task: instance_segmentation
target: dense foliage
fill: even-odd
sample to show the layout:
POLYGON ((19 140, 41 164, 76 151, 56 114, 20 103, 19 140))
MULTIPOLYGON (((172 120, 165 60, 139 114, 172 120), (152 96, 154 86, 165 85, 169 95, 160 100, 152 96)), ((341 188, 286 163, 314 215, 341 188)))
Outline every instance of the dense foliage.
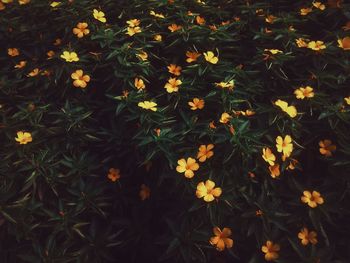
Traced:
POLYGON ((232 0, 67 0, 53 2, 41 0, 0 0, 0 261, 12 263, 23 262, 186 262, 329 262, 345 263, 350 261, 350 226, 347 222, 350 215, 350 87, 350 4, 340 0, 324 2, 278 0, 274 1, 232 0))

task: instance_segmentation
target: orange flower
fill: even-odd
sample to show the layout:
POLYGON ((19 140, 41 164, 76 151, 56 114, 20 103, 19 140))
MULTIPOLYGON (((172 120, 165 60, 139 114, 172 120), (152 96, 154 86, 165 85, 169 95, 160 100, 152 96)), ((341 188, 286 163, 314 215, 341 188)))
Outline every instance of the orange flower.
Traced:
POLYGON ((139 194, 140 197, 142 201, 143 201, 149 198, 150 196, 151 191, 149 187, 144 184, 142 184, 140 188, 141 188, 139 194))
POLYGON ((50 59, 55 55, 55 52, 52 50, 51 50, 46 53, 46 54, 49 60, 50 59))
POLYGON ((154 40, 159 42, 162 41, 162 35, 158 34, 157 34, 154 36, 154 40))
POLYGON ((218 227, 214 227, 213 230, 213 232, 215 236, 210 238, 210 241, 209 241, 211 245, 216 246, 216 248, 218 251, 222 251, 226 248, 232 248, 233 244, 233 240, 230 238, 229 238, 232 234, 231 229, 229 228, 223 228, 223 230, 222 230, 218 227))
POLYGON ((208 144, 210 145, 200 145, 197 155, 197 160, 198 158, 199 162, 205 162, 206 160, 211 158, 214 154, 215 153, 211 150, 215 147, 214 146, 213 144, 208 144))
POLYGON ((17 137, 15 137, 15 140, 21 144, 26 144, 30 142, 32 142, 32 137, 31 133, 22 131, 18 131, 17 133, 17 137))
POLYGON ((308 43, 307 42, 308 40, 301 38, 299 38, 295 40, 297 45, 299 48, 303 48, 308 47, 308 43))
POLYGON ((120 177, 120 170, 115 168, 110 168, 107 176, 109 180, 110 179, 113 182, 117 181, 120 177))
POLYGON ((193 52, 187 51, 186 54, 187 57, 186 62, 191 63, 197 60, 197 58, 202 54, 196 53, 198 52, 193 52))
POLYGON ((279 135, 276 139, 276 147, 278 152, 283 152, 283 154, 285 157, 289 157, 293 150, 293 148, 292 139, 290 135, 286 135, 284 139, 280 136, 279 135))
POLYGON ((320 2, 316 1, 318 2, 314 2, 312 3, 314 7, 318 9, 323 11, 324 9, 325 11, 325 5, 320 2))
POLYGON ((310 233, 306 227, 302 228, 300 232, 298 233, 298 237, 301 241, 302 245, 306 246, 310 243, 314 245, 317 244, 318 240, 317 239, 317 233, 314 231, 310 231, 310 233))
POLYGON ((270 166, 269 167, 270 174, 272 178, 276 178, 276 177, 280 176, 280 168, 279 164, 274 164, 276 165, 270 166))
POLYGON ((273 166, 276 159, 275 155, 272 152, 270 148, 266 147, 267 148, 263 148, 263 151, 262 158, 272 166, 272 164, 273 166))
POLYGON ((135 78, 134 82, 134 86, 139 90, 145 89, 146 86, 145 85, 143 80, 139 78, 135 78))
POLYGON ((294 91, 294 95, 295 94, 297 99, 311 98, 315 96, 314 95, 313 88, 309 86, 305 86, 307 87, 300 87, 294 91))
POLYGON ((199 169, 199 165, 196 161, 196 160, 190 157, 188 159, 187 157, 187 162, 184 158, 177 161, 178 165, 175 170, 179 173, 184 173, 185 177, 188 178, 192 178, 194 175, 194 171, 196 171, 199 169))
POLYGON ((194 97, 193 101, 188 102, 188 104, 191 108, 191 110, 203 109, 204 107, 205 102, 204 101, 203 99, 195 98, 194 97))
POLYGON ((309 204, 307 205, 311 207, 312 208, 318 207, 316 206, 324 203, 324 199, 322 198, 320 193, 316 191, 312 191, 312 193, 309 191, 303 191, 303 196, 301 197, 301 201, 304 203, 309 204))
POLYGON ((86 88, 87 84, 90 80, 90 76, 88 75, 84 75, 83 70, 79 69, 81 70, 76 70, 75 72, 71 74, 71 78, 74 80, 73 83, 73 84, 75 87, 86 88))
POLYGON ((18 56, 19 56, 19 50, 16 48, 8 48, 8 55, 13 57, 18 56))
POLYGON ((182 70, 181 66, 177 66, 176 64, 169 64, 171 65, 167 66, 169 73, 170 73, 176 76, 180 76, 181 74, 181 70, 182 70))
POLYGON ((167 91, 169 93, 177 92, 179 88, 179 85, 183 84, 182 83, 182 81, 175 78, 169 78, 167 83, 166 83, 164 87, 167 91))
POLYGON ((265 22, 270 23, 270 24, 274 23, 277 18, 278 17, 271 15, 269 15, 265 18, 265 22))
POLYGON ((175 24, 171 24, 173 25, 168 26, 168 28, 171 32, 175 32, 182 29, 182 26, 175 24))
POLYGON ((222 194, 222 190, 220 187, 216 187, 215 189, 215 184, 214 182, 210 180, 206 180, 205 184, 204 182, 202 182, 198 183, 196 193, 197 198, 203 198, 205 202, 211 202, 217 198, 222 194))
POLYGON ((28 61, 21 61, 13 67, 17 68, 15 69, 20 69, 26 66, 27 62, 28 61))
POLYGON ((136 27, 140 25, 140 20, 136 19, 132 19, 130 20, 129 20, 125 23, 127 23, 129 27, 136 27))
POLYGON ((77 35, 78 38, 81 38, 85 36, 83 35, 87 35, 91 32, 90 31, 88 28, 88 24, 84 22, 80 23, 78 23, 76 27, 77 28, 73 28, 73 34, 77 35))
POLYGON ((346 37, 342 39, 338 39, 338 47, 342 48, 344 50, 350 50, 350 37, 346 37))
POLYGON ((327 157, 333 156, 332 155, 332 151, 333 153, 336 149, 336 145, 333 145, 331 140, 326 139, 319 142, 320 149, 319 150, 321 154, 326 156, 327 157))
POLYGON ((27 77, 33 77, 38 75, 40 71, 39 68, 37 68, 33 69, 29 74, 28 72, 27 77))
POLYGON ((224 124, 228 123, 231 118, 232 118, 228 113, 224 112, 223 114, 222 112, 219 122, 224 124))
POLYGON ((301 8, 300 11, 300 15, 305 16, 312 12, 312 8, 301 8))
POLYGON ((266 243, 266 245, 263 245, 261 249, 264 254, 265 252, 265 260, 270 261, 276 260, 279 256, 278 251, 280 251, 280 246, 279 244, 275 244, 271 241, 269 239, 266 243))
POLYGON ((203 17, 199 16, 197 16, 196 19, 197 24, 200 25, 204 25, 205 23, 205 19, 203 17))

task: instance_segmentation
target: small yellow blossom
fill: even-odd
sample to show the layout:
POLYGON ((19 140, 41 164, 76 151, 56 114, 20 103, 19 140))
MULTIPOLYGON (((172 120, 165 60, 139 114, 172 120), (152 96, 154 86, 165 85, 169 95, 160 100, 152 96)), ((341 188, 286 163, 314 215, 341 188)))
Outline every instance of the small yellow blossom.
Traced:
POLYGON ((74 52, 64 51, 62 55, 60 57, 64 59, 67 62, 75 62, 79 61, 79 57, 78 57, 77 53, 74 52))
POLYGON ((62 3, 60 2, 55 1, 51 3, 50 6, 54 8, 60 5, 62 3))
POLYGON ((176 76, 180 76, 182 68, 181 66, 177 66, 176 64, 169 64, 171 65, 167 66, 168 70, 168 72, 176 76))
POLYGON ((214 146, 213 144, 208 144, 210 145, 200 145, 199 150, 198 148, 197 158, 199 162, 205 162, 206 160, 211 158, 214 154, 215 153, 211 150, 215 147, 214 146))
POLYGON ((134 86, 139 90, 141 90, 145 89, 146 86, 145 85, 143 80, 139 78, 135 78, 134 82, 134 86))
POLYGON ((326 49, 326 47, 323 41, 310 41, 308 44, 308 48, 313 50, 315 51, 319 51, 325 49, 326 49))
POLYGON ((222 112, 219 122, 225 124, 229 122, 232 117, 232 115, 231 117, 228 113, 224 112, 223 114, 222 112))
POLYGON ((40 71, 39 68, 37 68, 33 69, 29 74, 28 72, 27 77, 33 77, 38 75, 40 71))
POLYGON ((178 79, 174 78, 169 78, 167 83, 166 83, 164 87, 167 91, 169 93, 177 92, 179 88, 179 85, 183 84, 182 83, 182 81, 178 79))
POLYGON ((140 102, 139 101, 138 106, 144 109, 154 111, 154 112, 157 111, 157 103, 150 101, 142 101, 144 102, 140 102))
POLYGON ((144 51, 141 52, 135 55, 138 57, 143 61, 147 61, 148 57, 148 54, 144 51))
POLYGON ((303 197, 302 195, 301 200, 304 204, 305 203, 312 208, 314 208, 324 203, 324 200, 319 192, 315 191, 310 192, 305 190, 304 192, 303 190, 303 197))
POLYGON ((215 189, 215 184, 214 182, 210 180, 206 180, 205 184, 204 182, 202 182, 198 183, 196 193, 197 198, 202 198, 207 202, 211 202, 217 198, 222 194, 222 190, 220 187, 216 187, 215 189))
POLYGON ((313 88, 309 86, 305 86, 307 87, 300 87, 294 91, 294 95, 295 94, 297 99, 311 98, 315 95, 313 91, 313 88))
POLYGON ((84 75, 84 74, 83 70, 79 69, 80 70, 77 70, 71 74, 71 78, 75 81, 73 81, 73 85, 76 87, 82 88, 86 88, 87 84, 90 80, 90 76, 88 75, 84 75))
POLYGON ((186 54, 187 57, 186 62, 190 63, 196 61, 197 59, 201 54, 197 53, 198 52, 193 52, 187 51, 186 54))
POLYGON ((129 20, 125 23, 127 23, 129 27, 136 27, 140 25, 140 20, 136 19, 132 19, 130 20, 129 20))
POLYGON ((215 83, 216 86, 224 89, 225 88, 230 89, 228 90, 233 90, 233 89, 235 85, 234 80, 231 80, 227 82, 223 82, 215 83))
POLYGON ((284 52, 278 49, 264 49, 265 52, 269 52, 274 55, 276 54, 280 54, 284 52))
POLYGON ((160 13, 155 13, 152 9, 150 12, 150 16, 151 15, 155 17, 164 19, 166 17, 164 15, 160 13))
POLYGON ((17 68, 15 69, 20 69, 26 66, 27 62, 28 61, 23 61, 25 60, 21 61, 13 67, 17 68))
POLYGON ((22 131, 18 131, 17 133, 17 137, 14 139, 21 144, 26 144, 30 142, 32 142, 32 137, 31 133, 22 131))
POLYGON ((170 24, 172 25, 168 26, 168 28, 171 32, 175 32, 182 29, 182 26, 175 24, 170 24))
POLYGON ((217 64, 219 60, 217 56, 216 57, 212 51, 209 51, 202 54, 204 55, 206 61, 213 64, 217 64))
POLYGON ((8 55, 13 57, 18 56, 19 56, 19 50, 16 48, 8 48, 8 55))
POLYGON ((324 11, 326 7, 325 6, 325 5, 320 2, 317 1, 312 3, 314 7, 318 9, 323 11, 323 9, 324 11))
POLYGON ((232 234, 231 229, 226 227, 221 230, 219 227, 214 227, 213 230, 213 232, 215 236, 211 237, 209 242, 210 242, 211 245, 215 246, 218 251, 222 251, 226 248, 232 248, 234 242, 233 241, 231 238, 229 238, 232 234))
POLYGON ((282 152, 285 157, 289 157, 291 154, 293 150, 293 148, 292 139, 290 135, 286 135, 284 139, 280 136, 279 135, 276 139, 276 147, 278 152, 282 152))
POLYGON ((267 148, 263 148, 263 152, 262 157, 268 164, 269 162, 269 165, 273 166, 275 161, 276 161, 276 157, 275 156, 272 152, 270 148, 266 147, 267 148))
POLYGON ((195 110, 200 109, 200 110, 204 108, 204 105, 205 103, 203 99, 195 98, 194 97, 193 101, 188 102, 188 104, 191 108, 191 110, 195 110))
POLYGON ((20 5, 24 5, 30 3, 30 0, 18 0, 18 2, 20 5))
POLYGON ((129 27, 128 26, 127 31, 128 32, 124 33, 130 36, 132 36, 138 33, 141 33, 142 32, 140 27, 136 26, 138 27, 129 27))
POLYGON ((266 243, 266 245, 263 245, 261 249, 264 254, 265 252, 265 260, 267 261, 271 261, 276 260, 279 256, 278 251, 280 251, 280 246, 279 244, 275 244, 271 241, 269 239, 266 243))
POLYGON ((100 11, 96 9, 93 10, 93 15, 95 19, 103 23, 106 23, 107 20, 106 20, 104 12, 100 11))
POLYGON ((326 156, 327 157, 333 156, 332 155, 332 151, 333 153, 336 149, 336 145, 332 144, 332 141, 327 139, 326 139, 319 142, 319 147, 320 145, 319 151, 321 154, 326 156))
POLYGON ((282 100, 278 99, 274 104, 279 107, 292 118, 296 117, 297 115, 297 111, 295 107, 296 106, 289 106, 288 103, 282 100))
POLYGON ((302 245, 306 246, 310 243, 314 245, 317 244, 318 240, 317 239, 317 233, 314 231, 309 231, 306 227, 302 228, 300 232, 298 233, 298 237, 301 241, 302 245))
POLYGON ((78 38, 81 38, 85 36, 83 35, 87 35, 91 32, 90 31, 88 28, 88 24, 85 22, 81 22, 77 24, 75 28, 73 28, 73 34, 77 35, 78 38))
POLYGON ((107 174, 108 180, 109 178, 112 182, 116 182, 119 178, 120 180, 121 175, 120 174, 120 170, 115 168, 110 168, 108 172, 108 176, 107 174))
POLYGON ((345 97, 344 99, 346 104, 349 105, 350 105, 350 95, 349 97, 345 97))
POLYGON ((158 34, 157 34, 154 36, 154 40, 159 42, 162 41, 162 35, 158 34))
POLYGON ((188 178, 192 178, 194 175, 194 171, 196 171, 199 169, 199 165, 194 158, 189 157, 187 160, 183 158, 183 159, 178 160, 176 170, 179 173, 184 173, 185 177, 188 178))
POLYGON ((301 8, 300 11, 300 15, 305 16, 312 12, 312 8, 301 8))

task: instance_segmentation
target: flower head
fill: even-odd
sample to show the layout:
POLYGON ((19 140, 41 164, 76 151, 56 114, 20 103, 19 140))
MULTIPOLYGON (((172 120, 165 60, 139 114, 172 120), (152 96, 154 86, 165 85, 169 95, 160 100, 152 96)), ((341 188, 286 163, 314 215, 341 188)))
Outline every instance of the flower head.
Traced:
POLYGON ((115 168, 110 168, 108 172, 108 176, 107 174, 108 180, 109 178, 112 182, 116 182, 120 177, 120 170, 115 168))
POLYGON ((17 137, 14 139, 21 144, 26 144, 30 142, 32 142, 32 138, 31 133, 22 131, 18 131, 17 133, 17 137))
POLYGON ((204 108, 204 105, 205 103, 203 99, 195 98, 194 97, 193 101, 189 101, 188 104, 191 108, 191 110, 195 110, 200 109, 200 110, 204 108))
POLYGON ((140 188, 139 195, 142 201, 143 201, 149 198, 150 196, 151 191, 149 187, 144 184, 142 184, 140 188))
POLYGON ((219 122, 225 124, 229 122, 232 117, 232 116, 225 112, 223 114, 222 112, 219 122))
POLYGON ((174 78, 169 78, 167 83, 166 83, 164 87, 167 91, 169 93, 177 92, 179 88, 179 87, 182 83, 182 81, 178 79, 174 78))
POLYGON ((315 3, 315 1, 312 3, 314 7, 318 9, 323 11, 323 9, 324 11, 326 7, 325 6, 325 5, 320 2, 316 1, 315 3))
POLYGON ((103 23, 106 23, 106 20, 104 12, 100 11, 96 9, 93 10, 93 15, 95 19, 103 23))
POLYGON ((275 164, 271 166, 269 166, 269 168, 270 174, 272 178, 276 178, 276 177, 280 176, 280 168, 279 164, 275 164))
POLYGON ((184 173, 185 177, 188 178, 192 178, 194 175, 194 171, 196 171, 199 169, 199 165, 196 161, 196 160, 190 157, 186 159, 183 158, 183 159, 178 160, 178 166, 176 167, 176 171, 179 173, 184 173))
POLYGON ((15 69, 20 69, 26 66, 27 62, 28 61, 21 61, 13 67, 17 68, 15 69))
POLYGON ((144 109, 154 111, 154 112, 157 111, 157 103, 150 101, 142 101, 144 102, 140 102, 139 101, 138 106, 144 109))
POLYGON ((199 162, 205 162, 206 160, 211 158, 214 154, 215 153, 211 150, 215 147, 214 146, 213 144, 208 144, 210 145, 200 145, 197 155, 197 160, 198 158, 199 162))
POLYGON ((169 64, 171 65, 167 66, 168 70, 168 72, 176 76, 180 76, 181 74, 182 67, 180 66, 175 65, 177 64, 169 64))
POLYGON ((73 81, 73 85, 76 87, 82 88, 86 88, 87 84, 90 80, 90 76, 88 75, 84 75, 84 74, 83 70, 79 69, 80 70, 77 70, 71 74, 71 78, 75 81, 73 81))
POLYGON ((204 25, 206 21, 205 20, 203 17, 199 16, 197 16, 196 19, 197 24, 200 25, 204 25))
POLYGON ((170 24, 172 25, 168 26, 168 28, 171 32, 175 32, 182 29, 182 26, 175 24, 170 24))
POLYGON ((64 51, 62 55, 60 57, 64 59, 67 62, 75 62, 79 61, 79 57, 78 57, 77 53, 74 52, 64 51))
POLYGON ((136 27, 140 25, 140 20, 136 19, 132 19, 130 20, 129 20, 125 23, 127 23, 129 27, 136 27))
POLYGON ((215 246, 218 251, 222 251, 226 248, 231 248, 233 245, 233 240, 230 238, 229 238, 232 234, 231 229, 229 228, 223 228, 222 230, 218 227, 214 227, 213 230, 213 232, 215 236, 211 237, 209 242, 210 242, 211 245, 215 246))
POLYGON ((276 159, 275 155, 272 152, 270 148, 266 147, 267 148, 263 148, 263 151, 262 158, 272 166, 272 164, 273 166, 276 159))
POLYGON ((336 149, 336 145, 332 144, 332 141, 327 139, 320 141, 319 144, 320 147, 319 150, 321 154, 326 156, 327 157, 333 156, 332 155, 332 151, 333 153, 336 149))
POLYGON ((305 86, 307 87, 300 87, 294 91, 294 95, 295 94, 297 99, 311 98, 315 95, 313 91, 313 88, 309 86, 305 86))
POLYGON ((326 47, 323 41, 311 41, 309 42, 307 47, 310 49, 314 50, 315 51, 319 51, 325 49, 326 49, 326 47))
POLYGON ((278 99, 274 104, 279 107, 292 118, 295 118, 293 117, 297 116, 297 111, 295 107, 296 106, 289 106, 287 102, 282 100, 278 99))
POLYGON ((305 16, 312 12, 312 8, 301 8, 300 11, 300 15, 305 16))
POLYGON ((266 243, 266 245, 263 245, 261 249, 264 254, 265 252, 265 260, 270 261, 276 260, 279 256, 278 251, 280 251, 280 246, 279 244, 275 244, 271 241, 269 239, 266 243))
POLYGON ((318 242, 317 237, 317 233, 314 231, 310 231, 310 233, 306 227, 302 228, 300 232, 298 233, 298 237, 301 241, 302 245, 306 246, 310 243, 314 245, 318 242))
POLYGON ((147 61, 148 57, 148 54, 144 51, 141 52, 135 55, 143 61, 147 61))
POLYGON ((33 77, 38 75, 40 71, 39 68, 34 68, 31 72, 27 74, 27 77, 33 77))
POLYGON ((219 197, 222 193, 222 189, 220 187, 216 187, 215 189, 215 184, 214 182, 210 180, 206 180, 206 182, 200 182, 197 186, 196 194, 197 198, 203 198, 205 202, 210 202, 214 200, 219 197))
POLYGON ((312 193, 309 191, 303 191, 303 196, 301 197, 301 201, 307 204, 312 208, 318 207, 316 206, 324 203, 324 200, 319 192, 315 191, 312 191, 312 193))
POLYGON ((83 35, 87 35, 91 32, 90 31, 88 28, 88 24, 84 22, 80 23, 78 23, 76 27, 77 28, 73 28, 73 34, 77 35, 78 38, 81 38, 85 36, 83 35))
POLYGON ((13 57, 18 56, 19 56, 19 50, 16 48, 8 48, 8 55, 13 57))
POLYGON ((303 48, 308 47, 308 43, 307 42, 308 40, 301 38, 299 38, 295 40, 297 45, 299 48, 303 48))
POLYGON ((191 63, 197 60, 197 58, 202 54, 196 53, 198 52, 193 52, 187 51, 186 54, 187 57, 186 62, 191 63))
POLYGON ((350 37, 346 37, 342 39, 338 39, 338 47, 342 48, 344 50, 349 51, 350 49, 350 37))
POLYGON ((137 27, 128 27, 127 30, 126 34, 130 36, 132 36, 138 33, 141 33, 142 32, 140 27, 136 26, 137 27))
POLYGON ((293 148, 292 139, 290 135, 286 135, 284 139, 280 136, 279 135, 276 139, 276 147, 278 152, 282 152, 285 157, 289 157, 291 154, 293 150, 293 148))
POLYGON ((204 56, 206 61, 212 64, 217 64, 219 60, 218 57, 216 57, 212 51, 210 51, 203 53, 204 56))
POLYGON ((142 90, 146 88, 146 87, 143 80, 140 78, 135 78, 134 82, 134 86, 139 90, 142 90))
POLYGON ((223 82, 215 83, 216 86, 225 89, 223 88, 227 88, 229 90, 233 90, 233 89, 235 85, 234 80, 231 80, 227 82, 223 82))

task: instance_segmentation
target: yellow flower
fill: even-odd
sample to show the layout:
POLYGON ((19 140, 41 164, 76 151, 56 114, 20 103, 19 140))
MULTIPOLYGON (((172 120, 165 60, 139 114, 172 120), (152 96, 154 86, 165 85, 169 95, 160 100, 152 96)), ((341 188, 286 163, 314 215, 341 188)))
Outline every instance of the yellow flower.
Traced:
POLYGON ((18 2, 20 5, 24 5, 30 3, 30 0, 18 0, 18 2))
POLYGON ((203 99, 195 98, 194 97, 193 101, 188 102, 188 104, 191 108, 191 110, 203 109, 204 107, 205 102, 204 101, 203 99))
POLYGON ((184 173, 185 177, 188 178, 192 178, 194 175, 194 171, 196 171, 199 169, 199 165, 194 158, 189 157, 186 161, 184 158, 177 161, 178 165, 175 170, 179 173, 184 173))
POLYGON ((301 197, 301 201, 304 203, 308 204, 311 208, 314 208, 318 206, 316 205, 320 205, 324 203, 324 199, 321 197, 320 193, 316 191, 312 191, 312 193, 309 191, 303 191, 303 196, 301 197))
POLYGON ((213 144, 208 144, 210 145, 200 145, 197 155, 197 160, 198 158, 199 162, 205 162, 206 160, 211 158, 214 154, 215 153, 211 150, 215 147, 214 146, 213 144))
POLYGON ((130 26, 128 27, 136 27, 140 25, 140 20, 136 19, 132 19, 130 21, 129 19, 126 23, 130 26))
POLYGON ((289 106, 288 103, 279 99, 275 102, 275 105, 279 107, 292 118, 295 118, 293 117, 297 116, 297 111, 295 107, 296 106, 289 106))
POLYGON ((222 193, 222 189, 220 187, 216 187, 215 189, 215 184, 214 182, 210 180, 206 180, 205 184, 202 182, 198 183, 196 193, 197 198, 203 198, 205 202, 210 202, 219 197, 222 193))
POLYGON ((332 155, 332 151, 333 153, 336 149, 336 145, 332 144, 332 141, 327 139, 320 141, 319 144, 320 147, 319 152, 327 157, 333 156, 332 155))
POLYGON ((83 22, 76 24, 76 28, 73 28, 73 34, 77 35, 78 38, 81 38, 85 36, 83 35, 87 35, 91 32, 90 31, 88 28, 88 24, 84 22, 83 22))
POLYGON ((54 8, 55 7, 59 6, 61 3, 62 2, 59 2, 55 1, 51 3, 50 6, 54 8))
POLYGON ((265 52, 269 52, 274 55, 277 54, 283 53, 283 51, 276 49, 264 49, 265 52))
POLYGON ((76 70, 73 74, 72 72, 71 77, 74 81, 73 80, 73 84, 75 87, 86 88, 87 84, 90 80, 90 76, 88 75, 84 75, 84 74, 83 70, 79 69, 80 70, 76 70))
POLYGON ((141 188, 139 194, 140 197, 142 201, 143 201, 149 198, 150 196, 151 191, 149 187, 144 184, 142 184, 140 188, 141 188))
POLYGON ((147 61, 148 57, 148 54, 144 51, 141 52, 135 55, 138 57, 143 61, 147 61))
POLYGON ((93 10, 93 15, 95 19, 103 23, 106 23, 106 20, 104 12, 100 11, 99 11, 96 9, 93 10))
POLYGON ((326 47, 323 41, 310 41, 308 44, 308 48, 313 50, 315 51, 319 51, 325 49, 326 49, 326 47))
POLYGON ((275 244, 271 241, 269 239, 266 243, 266 245, 263 245, 261 249, 264 254, 265 252, 265 260, 270 261, 276 260, 279 256, 278 251, 280 251, 280 246, 279 244, 275 244))
POLYGON ((26 66, 27 62, 28 61, 21 61, 13 67, 16 67, 14 68, 20 69, 26 66))
POLYGON ((130 36, 132 36, 138 33, 141 33, 142 32, 140 27, 128 27, 127 30, 126 34, 130 36))
POLYGON ((139 101, 138 106, 144 109, 154 111, 154 112, 157 111, 157 103, 150 101, 142 101, 144 102, 140 102, 139 101))
POLYGON ((110 179, 113 182, 117 181, 121 176, 120 174, 120 170, 115 168, 110 168, 107 176, 109 180, 110 179))
POLYGON ((13 57, 18 56, 19 56, 19 50, 16 48, 8 48, 8 55, 13 57))
POLYGON ((135 78, 134 82, 134 86, 139 90, 145 89, 146 86, 145 85, 143 80, 139 78, 135 78))
POLYGON ((245 111, 240 111, 239 110, 238 115, 242 114, 240 115, 247 116, 251 116, 255 115, 255 112, 252 110, 248 109, 245 111))
POLYGON ((182 81, 175 78, 169 78, 167 83, 166 83, 164 87, 167 91, 169 93, 177 92, 179 87, 178 86, 182 84, 182 81))
POLYGON ((316 7, 318 9, 323 10, 321 11, 325 10, 325 5, 320 2, 316 1, 318 2, 314 2, 312 3, 314 7, 316 7))
POLYGON ((222 113, 219 121, 220 123, 224 123, 224 124, 228 123, 231 118, 232 118, 228 113, 224 112, 225 113, 222 113))
POLYGON ((218 60, 219 61, 218 57, 216 57, 212 51, 210 51, 203 53, 204 56, 206 61, 208 61, 208 62, 213 64, 217 64, 218 60))
POLYGON ((274 23, 277 18, 278 17, 271 15, 269 15, 265 18, 265 22, 270 23, 270 24, 274 23))
POLYGON ((231 229, 229 228, 223 228, 223 230, 222 230, 218 227, 214 227, 213 230, 213 232, 215 236, 210 238, 210 241, 209 241, 211 245, 216 246, 216 248, 218 251, 222 251, 226 248, 232 248, 233 244, 233 240, 230 238, 229 238, 232 234, 231 229))
POLYGON ((182 67, 180 66, 175 65, 177 64, 169 64, 171 65, 167 66, 168 70, 168 72, 176 76, 180 76, 181 74, 182 67))
POLYGON ((197 58, 202 54, 196 53, 198 52, 193 52, 187 51, 186 54, 187 57, 186 62, 191 63, 197 60, 197 58))
POLYGON ((33 77, 38 75, 40 71, 39 68, 37 68, 33 69, 28 75, 27 73, 27 77, 33 77))
POLYGON ((168 26, 168 28, 171 32, 175 32, 182 29, 182 26, 175 24, 170 24, 172 25, 168 26))
POLYGON ((1 3, 9 4, 7 3, 12 3, 14 1, 12 0, 1 0, 3 2, 1 3))
POLYGON ((302 38, 299 38, 295 40, 298 47, 301 48, 308 47, 308 45, 307 40, 302 38))
POLYGON ((346 103, 346 104, 350 105, 350 95, 349 97, 345 97, 344 99, 346 103))
POLYGON ((298 233, 298 237, 301 241, 302 245, 306 246, 310 243, 314 245, 317 244, 318 240, 317 239, 317 233, 314 231, 310 231, 310 233, 306 227, 302 228, 300 232, 298 233))
POLYGON ((315 96, 314 95, 313 88, 309 86, 305 86, 307 87, 300 87, 294 91, 294 95, 295 94, 297 99, 311 98, 315 96))
POLYGON ((30 142, 32 142, 32 138, 31 133, 22 131, 18 131, 17 133, 17 137, 14 139, 21 144, 26 144, 30 142))
POLYGON ((342 39, 338 39, 338 47, 342 48, 344 50, 350 50, 350 37, 346 37, 342 39))
POLYGON ((279 164, 274 164, 276 165, 269 166, 269 168, 270 174, 272 178, 276 178, 276 177, 280 176, 280 168, 279 164))
POLYGON ((162 36, 160 34, 156 34, 154 37, 154 40, 159 42, 162 41, 162 36))
POLYGON ((312 8, 301 8, 300 10, 300 14, 303 16, 305 16, 312 12, 312 8))
POLYGON ((205 19, 203 17, 199 16, 197 16, 196 19, 197 24, 200 25, 204 25, 205 23, 205 19))
POLYGON ((222 88, 226 88, 230 90, 234 90, 233 89, 235 85, 234 80, 231 80, 227 82, 223 82, 215 83, 216 86, 222 88))
POLYGON ((62 55, 60 57, 64 59, 65 59, 66 62, 75 62, 79 61, 79 57, 78 57, 77 53, 74 52, 64 51, 62 55))
POLYGON ((290 135, 286 135, 284 139, 280 136, 279 135, 276 139, 276 147, 278 152, 283 152, 283 154, 285 157, 289 157, 293 150, 293 148, 292 139, 290 135))
POLYGON ((263 152, 262 157, 268 164, 272 166, 272 164, 273 166, 276 159, 275 155, 272 152, 270 148, 266 147, 267 148, 263 148, 263 152))
POLYGON ((158 18, 165 18, 163 14, 159 13, 155 13, 152 9, 150 12, 150 16, 151 15, 158 18))

